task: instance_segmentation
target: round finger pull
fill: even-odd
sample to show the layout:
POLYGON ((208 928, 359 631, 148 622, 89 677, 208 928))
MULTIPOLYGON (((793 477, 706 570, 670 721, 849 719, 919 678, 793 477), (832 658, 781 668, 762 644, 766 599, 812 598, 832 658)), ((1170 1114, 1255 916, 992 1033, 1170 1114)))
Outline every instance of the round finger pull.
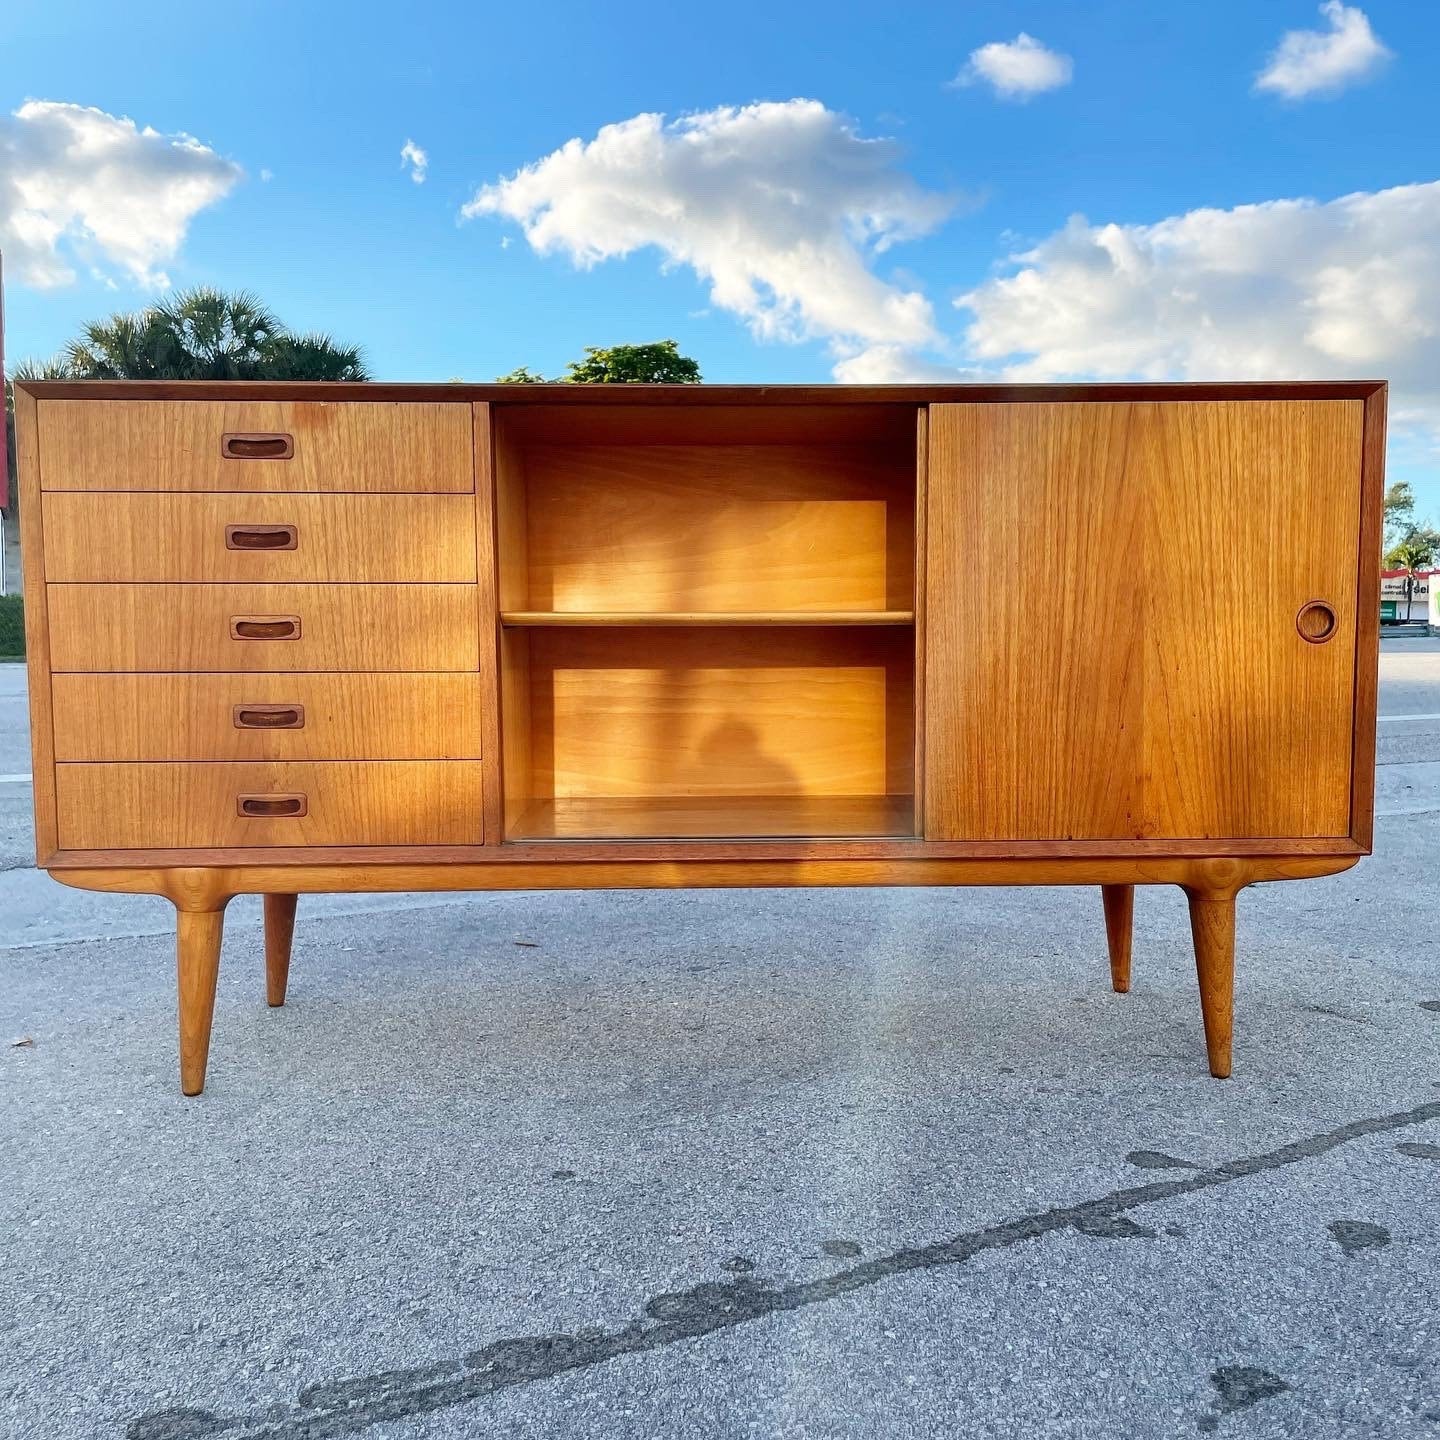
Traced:
POLYGON ((1301 637, 1309 643, 1318 644, 1330 639, 1336 630, 1338 621, 1335 611, 1328 603, 1321 600, 1311 600, 1302 606, 1296 616, 1296 627, 1301 637))

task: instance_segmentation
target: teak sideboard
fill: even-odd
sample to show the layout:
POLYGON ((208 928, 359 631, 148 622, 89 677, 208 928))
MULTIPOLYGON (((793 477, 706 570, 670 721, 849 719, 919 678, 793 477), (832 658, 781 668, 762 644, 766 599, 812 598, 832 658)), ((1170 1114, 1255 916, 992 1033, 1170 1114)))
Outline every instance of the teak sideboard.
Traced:
POLYGON ((66 885, 166 895, 178 910, 180 1061, 184 1093, 203 1088, 225 905, 237 893, 263 894, 268 1000, 283 1003, 300 892, 702 886, 1079 884, 1101 886, 1114 989, 1128 989, 1133 886, 1172 882, 1187 892, 1211 1073, 1230 1073, 1235 894, 1248 883, 1342 872, 1371 848, 1386 386, 1382 382, 992 387, 722 387, 20 382, 16 395, 38 863, 66 885))

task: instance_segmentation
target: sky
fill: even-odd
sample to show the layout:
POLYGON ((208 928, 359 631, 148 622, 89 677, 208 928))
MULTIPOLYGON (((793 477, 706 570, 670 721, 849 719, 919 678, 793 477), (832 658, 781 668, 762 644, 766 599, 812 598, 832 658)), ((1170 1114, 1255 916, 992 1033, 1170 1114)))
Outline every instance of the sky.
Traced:
POLYGON ((674 338, 714 382, 1387 377, 1391 382, 1390 478, 1413 483, 1422 513, 1440 522, 1440 8, 1433 0, 1085 0, 890 5, 732 0, 724 6, 454 3, 237 0, 233 5, 6 0, 0 59, 0 249, 4 258, 8 360, 51 356, 87 321, 194 284, 254 290, 287 325, 360 344, 375 379, 485 381, 521 365, 554 377, 587 346, 674 338))

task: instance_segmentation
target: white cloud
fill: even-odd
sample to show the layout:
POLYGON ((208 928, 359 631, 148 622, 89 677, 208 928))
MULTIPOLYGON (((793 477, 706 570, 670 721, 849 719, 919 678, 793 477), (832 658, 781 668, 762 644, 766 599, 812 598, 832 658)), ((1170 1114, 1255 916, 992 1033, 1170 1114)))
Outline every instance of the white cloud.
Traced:
POLYGON ((1357 7, 1344 5, 1340 0, 1327 0, 1319 7, 1330 28, 1324 30, 1287 32, 1255 84, 1257 90, 1275 92, 1287 98, 1296 99, 1315 94, 1331 94, 1374 73, 1391 54, 1375 35, 1364 12, 1357 7))
POLYGON ((966 371, 927 359, 902 346, 890 344, 869 346, 838 361, 833 368, 835 381, 845 384, 904 384, 955 383, 963 380, 991 378, 978 371, 966 371))
POLYGON ((427 152, 408 137, 400 152, 402 170, 408 167, 410 177, 416 185, 423 184, 426 178, 429 161, 427 152))
POLYGON ((89 266, 98 258, 121 268, 134 282, 151 287, 169 284, 161 265, 177 254, 195 214, 226 196, 241 176, 240 168, 187 134, 165 135, 100 110, 62 102, 28 101, 10 116, 0 118, 0 244, 13 274, 24 284, 45 289, 74 282, 71 258, 81 258, 89 266))
POLYGON ((1440 426, 1440 181, 1345 196, 1328 202, 1291 198, 1223 210, 1202 208, 1148 225, 1091 225, 1082 216, 1014 260, 1016 272, 989 280, 955 302, 973 315, 963 338, 970 358, 1019 381, 1076 377, 1170 379, 1389 378, 1396 409, 1440 426))
POLYGON ((1003 98, 1023 100, 1040 93, 1069 84, 1073 74, 1073 63, 1070 57, 1051 50, 1023 31, 1011 42, 992 42, 972 51, 967 64, 952 83, 967 86, 984 80, 1003 98))
POLYGON ((933 310, 923 294, 886 282, 872 270, 873 258, 898 241, 923 234, 938 225, 953 207, 953 199, 925 191, 897 167, 900 152, 893 141, 861 138, 847 119, 816 101, 801 99, 714 109, 667 123, 655 113, 604 126, 590 142, 576 139, 498 183, 482 187, 461 212, 466 217, 493 215, 515 220, 537 253, 561 253, 582 268, 654 247, 666 266, 687 265, 709 284, 711 303, 742 316, 758 337, 791 340, 822 336, 849 348, 869 344, 923 345, 934 340, 933 310))

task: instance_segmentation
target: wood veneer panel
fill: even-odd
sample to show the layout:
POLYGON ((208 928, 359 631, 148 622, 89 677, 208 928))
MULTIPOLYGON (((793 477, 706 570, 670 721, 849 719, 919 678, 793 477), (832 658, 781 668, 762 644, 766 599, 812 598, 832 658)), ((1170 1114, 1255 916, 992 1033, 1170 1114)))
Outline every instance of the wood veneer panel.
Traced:
POLYGON ((50 625, 45 580, 45 561, 38 425, 35 398, 16 386, 14 396, 22 558, 27 670, 36 855, 40 864, 57 849, 51 681, 50 625))
POLYGON ((524 594, 502 608, 541 611, 734 611, 909 609, 913 605, 914 469, 913 440, 905 446, 810 444, 611 445, 534 443, 523 447, 526 518, 524 594))
POLYGON ((47 578, 59 582, 473 582, 476 577, 475 505, 468 495, 50 493, 44 497, 45 522, 52 539, 47 559, 47 578), (293 548, 252 548, 257 541, 271 543, 293 538, 293 548))
POLYGON ((473 585, 110 585, 60 584, 48 586, 53 668, 58 671, 475 671, 478 635, 473 585), (230 626, 235 616, 297 616, 301 632, 298 639, 231 639, 230 626))
POLYGON ((915 578, 913 603, 915 608, 914 658, 915 670, 914 691, 915 765, 914 784, 915 802, 912 818, 912 834, 919 838, 925 834, 926 723, 925 719, 927 551, 929 443, 928 410, 921 406, 916 412, 915 578))
POLYGON ((932 407, 928 564, 927 834, 936 839, 996 839, 1341 837, 1349 828, 1361 403, 1357 401, 1176 401, 1167 404, 932 407), (1310 644, 1296 631, 1295 612, 1315 597, 1333 605, 1336 629, 1324 644, 1310 644), (1043 555, 1025 599, 1016 556, 1043 555))
POLYGON ((271 762, 196 764, 61 764, 56 767, 60 845, 67 848, 142 849, 150 847, 345 845, 349 846, 481 843, 482 834, 481 764, 467 761, 360 761, 326 762, 279 761, 271 762), (304 796, 305 814, 292 817, 248 816, 237 813, 237 799, 242 796, 304 796))
MULTIPOLYGON (((1144 883, 1155 867, 1182 860, 1210 866, 1250 860, 1302 861, 1314 857, 1337 857, 1352 865, 1364 853, 1349 839, 1250 839, 1211 841, 1157 839, 1049 842, 929 842, 908 837, 830 838, 805 835, 781 838, 745 837, 685 839, 640 837, 566 841, 563 862, 651 861, 661 863, 761 860, 789 864, 804 862, 881 860, 922 866, 938 860, 1005 864, 1017 875, 1029 867, 1043 874, 1051 862, 1086 861, 1129 866, 1129 883, 1144 883)), ((228 866, 260 863, 278 868, 362 864, 371 868, 425 864, 518 866, 534 861, 561 863, 550 840, 519 840, 497 845, 314 847, 148 849, 144 852, 77 849, 56 852, 46 864, 49 870, 161 867, 228 866)))
POLYGON ((472 408, 472 436, 475 483, 476 601, 477 614, 478 673, 484 753, 489 761, 484 770, 484 825, 487 844, 498 845, 504 841, 504 792, 502 718, 502 682, 500 670, 499 584, 494 443, 489 405, 481 403, 472 408))
POLYGON ((1341 836, 1349 834, 1356 633, 1356 577, 1363 406, 1357 401, 1217 403, 1179 402, 1135 406, 1127 466, 1143 490, 1147 577, 1144 673, 1147 834, 1189 836, 1341 836), (1309 643, 1297 632, 1296 612, 1314 598, 1324 600, 1335 613, 1335 631, 1324 644, 1309 643))
MULTIPOLYGON (((501 782, 505 838, 509 837, 533 794, 529 654, 529 634, 520 630, 502 630, 498 636, 501 742, 501 782)), ((499 407, 493 407, 490 415, 494 489, 497 596, 500 609, 523 605, 528 592, 527 553, 527 517, 524 458, 514 427, 498 423, 499 407)))
POLYGON ((912 610, 782 611, 757 612, 735 611, 602 612, 560 611, 505 611, 500 618, 505 626, 517 628, 637 627, 707 626, 714 627, 766 627, 907 626, 914 623, 915 615, 912 610))
POLYGON ((1365 399, 1356 624, 1355 694, 1350 835, 1368 854, 1373 844, 1379 641, 1379 595, 1384 506, 1387 390, 1383 387, 1365 399))
MULTIPOLYGON (((223 388, 224 399, 174 400, 151 398, 152 390, 121 387, 115 400, 44 398, 39 407, 40 436, 47 458, 44 488, 48 490, 469 492, 473 486, 469 407, 430 403, 374 403, 363 390, 345 392, 346 403, 280 398, 255 398, 255 387, 223 388), (295 452, 290 459, 234 459, 221 457, 224 434, 291 435, 295 452)), ((279 393, 286 397, 302 387, 284 386, 279 393)))
MULTIPOLYGON (((546 391, 542 404, 513 403, 516 392, 508 390, 495 403, 496 426, 521 450, 536 445, 647 447, 706 447, 718 445, 833 447, 838 445, 888 449, 902 455, 913 442, 913 403, 852 405, 845 403, 854 392, 846 387, 806 388, 796 402, 790 387, 674 387, 669 391, 647 385, 643 391, 630 389, 620 405, 613 394, 546 391), (730 403, 708 403, 723 388, 730 403), (554 404, 561 397, 578 403, 554 404)), ((869 398, 893 398, 881 390, 869 398)))
MULTIPOLYGON (((281 866, 258 860, 228 863, 220 856, 210 883, 239 893, 297 893, 568 889, 701 888, 742 887, 1175 884, 1200 887, 1214 882, 1215 860, 1162 857, 1147 859, 1069 858, 1038 862, 1028 859, 879 859, 860 856, 848 859, 776 860, 744 857, 679 866, 670 858, 580 861, 536 845, 525 862, 513 862, 503 850, 478 862, 368 864, 358 855, 352 861, 281 866)), ((151 867, 146 856, 134 863, 110 867, 51 867, 55 879, 82 888, 121 893, 175 894, 193 871, 151 867)), ((1249 884, 1272 880, 1311 878, 1346 871, 1356 863, 1356 855, 1325 857, 1263 857, 1226 864, 1231 883, 1249 884)))
POLYGON ((604 797, 783 796, 787 797, 911 795, 913 783, 913 655, 908 630, 629 630, 538 630, 529 634, 530 800, 604 797))
POLYGON ((67 674, 53 677, 55 752, 61 761, 170 761, 398 759, 478 758, 483 752, 479 678, 464 674, 67 674), (294 728, 250 728, 235 721, 255 718, 247 712, 262 706, 300 709, 303 724, 294 728))
POLYGON ((1133 576, 1140 554, 1140 513, 1125 489, 1126 406, 1081 404, 1060 406, 948 405, 930 409, 926 583, 926 833, 930 838, 1039 840, 1144 834, 1140 788, 1141 718, 1139 609, 1133 576))
POLYGON ((770 795, 569 798, 533 802, 518 819, 514 834, 529 840, 628 839, 635 837, 726 837, 893 836, 910 834, 913 823, 912 795, 794 796, 770 795))
POLYGON ((523 393, 510 384, 263 381, 26 381, 17 383, 40 400, 71 399, 262 401, 425 403, 467 405, 486 401, 506 410, 641 410, 783 411, 867 408, 897 412, 904 407, 945 403, 1038 403, 1195 399, 1364 399, 1384 387, 1384 380, 1358 378, 1330 381, 1046 383, 1042 384, 838 385, 712 385, 578 386, 566 383, 527 386, 523 393))

